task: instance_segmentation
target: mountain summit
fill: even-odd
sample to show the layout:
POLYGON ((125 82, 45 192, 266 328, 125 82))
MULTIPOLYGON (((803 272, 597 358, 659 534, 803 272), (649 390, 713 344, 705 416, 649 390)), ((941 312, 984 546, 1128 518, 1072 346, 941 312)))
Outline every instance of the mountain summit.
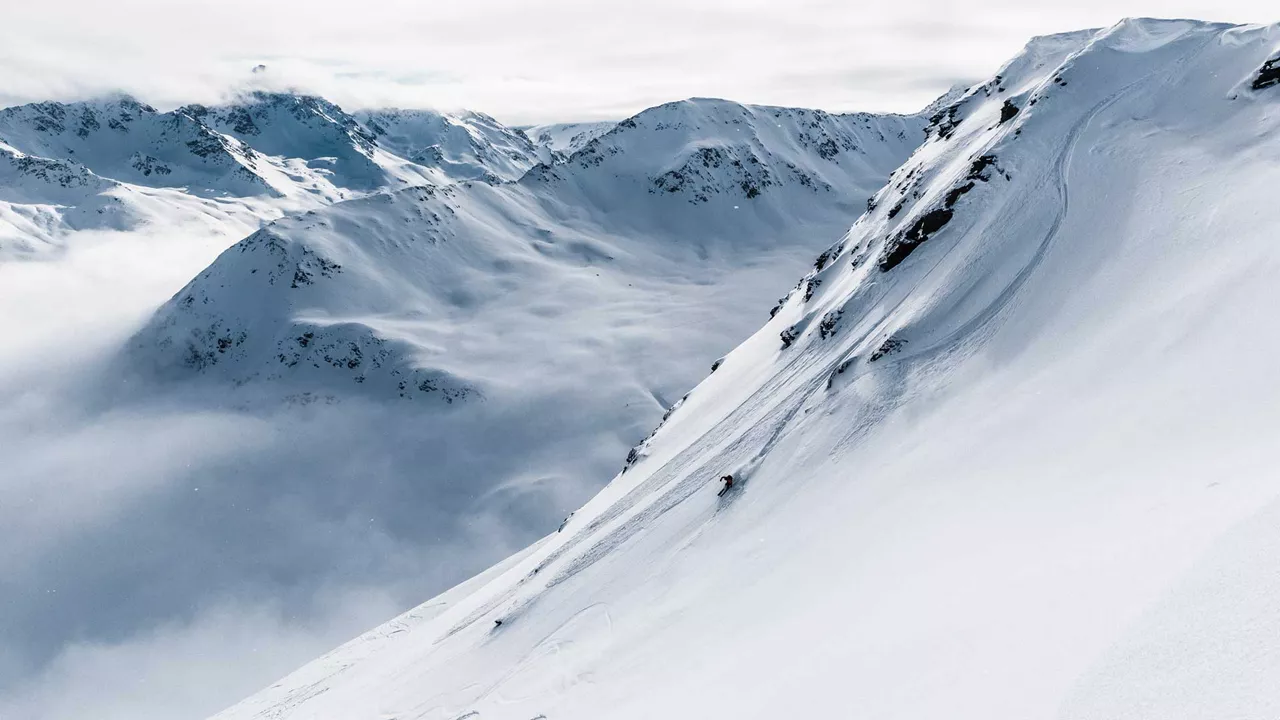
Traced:
MULTIPOLYGON (((1110 28, 1037 38, 993 77, 937 109, 925 140, 845 235, 820 256, 762 329, 734 350, 628 456, 624 472, 548 537, 472 580, 355 640, 217 717, 221 720, 292 718, 536 719, 694 717, 1060 718, 1272 717, 1279 706, 1273 609, 1280 596, 1273 429, 1280 420, 1280 383, 1272 369, 1280 341, 1269 329, 1279 265, 1271 198, 1279 182, 1280 87, 1271 81, 1280 51, 1280 26, 1231 26, 1182 21, 1128 20, 1110 28), (718 496, 725 473, 734 486, 718 496)), ((625 180, 653 188, 670 212, 826 194, 827 166, 800 166, 775 147, 764 153, 749 138, 773 131, 732 110, 714 116, 747 140, 688 143, 625 180)), ((628 151, 628 133, 660 133, 703 112, 679 110, 598 136, 566 163, 540 172, 547 182, 577 184, 569 169, 607 174, 628 151)), ((605 194, 609 185, 586 174, 577 192, 605 194)), ((813 120, 785 119, 825 147, 813 120)))

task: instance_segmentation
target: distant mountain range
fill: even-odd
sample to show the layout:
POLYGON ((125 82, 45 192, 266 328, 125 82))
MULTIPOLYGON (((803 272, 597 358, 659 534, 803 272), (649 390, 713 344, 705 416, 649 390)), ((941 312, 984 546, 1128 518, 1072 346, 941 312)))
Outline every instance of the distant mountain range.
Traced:
MULTIPOLYGON (((564 318, 602 311, 593 324, 612 325, 609 305, 650 301, 636 286, 658 288, 665 298, 680 291, 668 285, 711 285, 775 252, 795 256, 796 244, 836 232, 865 208, 867 199, 923 137, 923 116, 834 115, 817 111, 747 106, 720 100, 692 100, 660 106, 618 123, 554 165, 538 164, 514 181, 501 181, 529 164, 535 148, 524 136, 480 115, 465 115, 468 123, 427 113, 379 112, 333 124, 313 120, 330 142, 299 142, 295 114, 311 119, 338 116, 332 106, 275 103, 266 116, 224 111, 212 125, 278 152, 347 153, 347 160, 334 162, 334 176, 368 178, 374 168, 396 168, 384 146, 444 171, 483 180, 384 188, 370 195, 276 221, 236 244, 165 306, 131 346, 131 365, 172 378, 218 378, 255 399, 270 395, 333 399, 345 392, 393 398, 434 398, 446 403, 498 394, 512 363, 544 362, 547 372, 582 376, 575 362, 611 362, 566 339, 587 326, 564 318), (534 353, 510 354, 512 338, 566 338, 534 353)), ((580 341, 598 344, 610 331, 601 326, 580 341)), ((784 280, 763 272, 764 289, 784 280)))

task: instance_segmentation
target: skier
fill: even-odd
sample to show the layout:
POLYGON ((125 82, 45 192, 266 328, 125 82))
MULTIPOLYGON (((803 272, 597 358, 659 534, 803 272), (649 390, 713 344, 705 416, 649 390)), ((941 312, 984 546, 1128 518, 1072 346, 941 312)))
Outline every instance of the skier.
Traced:
POLYGON ((726 474, 720 478, 720 482, 724 483, 724 487, 716 494, 719 496, 723 496, 733 485, 734 480, 732 474, 726 474))

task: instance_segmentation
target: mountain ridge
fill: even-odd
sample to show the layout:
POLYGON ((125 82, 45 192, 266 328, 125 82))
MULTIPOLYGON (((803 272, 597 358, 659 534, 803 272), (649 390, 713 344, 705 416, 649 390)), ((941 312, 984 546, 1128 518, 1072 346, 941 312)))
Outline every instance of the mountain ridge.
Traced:
MULTIPOLYGON (((772 235, 791 216, 843 223, 858 213, 886 173, 918 140, 921 117, 849 115, 748 106, 718 100, 675 103, 639 114, 555 166, 539 164, 513 182, 464 182, 445 188, 412 188, 366 197, 277 222, 233 248, 166 306, 133 344, 138 366, 148 365, 147 354, 163 359, 161 366, 205 370, 245 365, 232 376, 237 387, 254 378, 281 379, 300 362, 315 371, 330 368, 367 390, 364 356, 378 357, 374 371, 391 364, 390 396, 409 397, 422 382, 405 380, 414 357, 449 356, 433 338, 384 355, 384 340, 436 316, 464 314, 478 322, 473 297, 493 267, 526 268, 534 285, 578 274, 583 265, 639 278, 679 274, 670 264, 692 251, 701 256, 763 251, 780 245, 772 235), (290 316, 300 311, 311 317, 368 318, 358 336, 332 341, 309 319, 296 326, 290 316), (258 296, 249 286, 259 287, 275 300, 253 302, 228 328, 219 308, 240 308, 240 297, 258 296), (261 248, 272 248, 280 263, 231 269, 261 248), (249 333, 245 327, 264 327, 263 317, 275 317, 281 329, 249 333), (667 183, 686 174, 701 179, 697 188, 667 183), (333 287, 334 300, 324 299, 321 288, 333 287), (855 193, 854 200, 840 200, 839 193, 855 193), (770 127, 756 129, 763 117, 770 127)), ((425 366, 428 376, 465 377, 465 362, 454 370, 425 366)), ((505 271, 508 284, 522 283, 519 272, 505 271)), ((443 395, 449 404, 463 396, 443 395)))
POLYGON ((1275 638, 1251 631, 1275 592, 1266 553, 1276 534, 1256 529, 1279 508, 1268 457, 1280 386, 1265 369, 1278 341, 1264 330, 1278 266, 1265 199, 1276 178, 1277 93, 1267 79, 1280 49, 1280 26, 1232 26, 1185 21, 1129 20, 1107 29, 1037 39, 995 76, 939 109, 922 144, 842 238, 821 255, 764 326, 722 360, 627 458, 626 469, 555 532, 481 575, 315 661, 216 717, 495 719, 822 716, 853 711, 877 717, 1209 717, 1227 707, 1245 716, 1266 716, 1280 701, 1270 677, 1275 638), (727 472, 736 480, 720 498, 716 479, 727 472))

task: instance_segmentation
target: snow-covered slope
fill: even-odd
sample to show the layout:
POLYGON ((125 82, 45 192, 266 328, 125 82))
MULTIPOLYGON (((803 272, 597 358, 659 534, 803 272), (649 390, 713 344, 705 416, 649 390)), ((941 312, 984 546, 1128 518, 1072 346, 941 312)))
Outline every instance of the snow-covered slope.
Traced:
POLYGON ((26 255, 38 253, 41 248, 51 245, 62 230, 83 223, 86 212, 92 219, 91 225, 108 225, 128 222, 127 211, 119 201, 106 192, 117 187, 117 183, 97 175, 75 162, 50 159, 23 153, 4 143, 0 143, 0 252, 26 255))
MULTIPOLYGON (((611 326, 640 304, 662 303, 694 288, 736 283, 715 306, 693 310, 750 322, 731 309, 749 297, 765 307, 826 235, 848 225, 888 174, 922 140, 922 117, 837 115, 814 111, 744 106, 719 100, 695 100, 656 107, 622 123, 559 166, 538 166, 515 184, 474 183, 382 193, 274 223, 236 245, 169 302, 134 342, 131 364, 181 378, 197 374, 223 380, 257 399, 305 394, 334 398, 349 391, 384 397, 458 399, 490 395, 515 379, 595 372, 579 367, 604 345, 613 353, 611 326), (513 357, 509 348, 517 337, 540 350, 513 357)), ((707 363, 733 341, 721 332, 700 333, 693 353, 707 363)), ((653 349, 683 342, 684 336, 664 337, 666 328, 686 326, 686 319, 674 316, 644 329, 656 335, 653 349)), ((606 364, 629 377, 602 375, 605 388, 642 382, 630 377, 642 363, 606 364)), ((739 337, 750 326, 725 324, 739 337)), ((631 330, 615 341, 635 343, 631 330)))
POLYGON ((156 187, 182 187, 194 192, 210 194, 257 195, 272 190, 255 171, 256 155, 252 149, 212 130, 183 112, 162 113, 128 97, 108 100, 65 104, 49 102, 0 109, 0 141, 25 154, 59 160, 72 160, 99 175, 121 181, 156 187))
POLYGON ((427 110, 383 109, 357 112, 356 116, 364 126, 369 129, 379 146, 393 154, 422 166, 441 169, 451 178, 457 180, 489 179, 511 181, 519 178, 539 161, 538 148, 519 130, 506 127, 488 115, 476 112, 450 114, 427 110))
MULTIPOLYGON (((625 471, 552 535, 510 560, 354 641, 217 717, 221 718, 611 719, 667 717, 1264 718, 1280 713, 1280 651, 1274 607, 1280 599, 1280 486, 1275 482, 1274 435, 1280 424, 1280 381, 1272 370, 1280 341, 1271 321, 1280 269, 1272 197, 1280 179, 1280 86, 1270 81, 1280 53, 1280 27, 1233 27, 1182 21, 1135 20, 1104 30, 1037 38, 998 74, 936 114, 929 137, 842 240, 823 253, 766 326, 731 353, 630 456, 625 471), (715 479, 728 471, 737 482, 720 498, 715 479)), ((708 166, 681 161, 678 207, 741 201, 728 177, 707 174, 708 166)), ((605 168, 625 134, 580 153, 605 168)), ((709 145, 744 163, 745 146, 709 145)), ((782 176, 774 159, 754 153, 771 176, 782 176)))
POLYGON ((386 158, 380 157, 374 133, 336 105, 320 97, 285 93, 253 92, 233 103, 221 107, 187 106, 181 111, 217 131, 233 137, 267 155, 303 160, 306 168, 323 172, 337 187, 368 191, 393 184, 398 178, 386 158))
POLYGON ((617 126, 616 121, 595 121, 597 122, 563 123, 523 127, 522 132, 539 148, 541 161, 548 164, 563 160, 583 148, 586 144, 617 126))
POLYGON ((618 187, 677 198, 695 205, 709 203, 718 207, 764 196, 763 204, 782 206, 794 199, 804 201, 808 195, 848 206, 851 188, 860 191, 874 190, 885 166, 894 164, 905 150, 916 147, 916 117, 859 114, 835 115, 816 110, 743 105, 716 99, 693 99, 654 107, 622 122, 584 146, 561 166, 536 168, 525 181, 567 183, 588 199, 600 203, 618 187))

